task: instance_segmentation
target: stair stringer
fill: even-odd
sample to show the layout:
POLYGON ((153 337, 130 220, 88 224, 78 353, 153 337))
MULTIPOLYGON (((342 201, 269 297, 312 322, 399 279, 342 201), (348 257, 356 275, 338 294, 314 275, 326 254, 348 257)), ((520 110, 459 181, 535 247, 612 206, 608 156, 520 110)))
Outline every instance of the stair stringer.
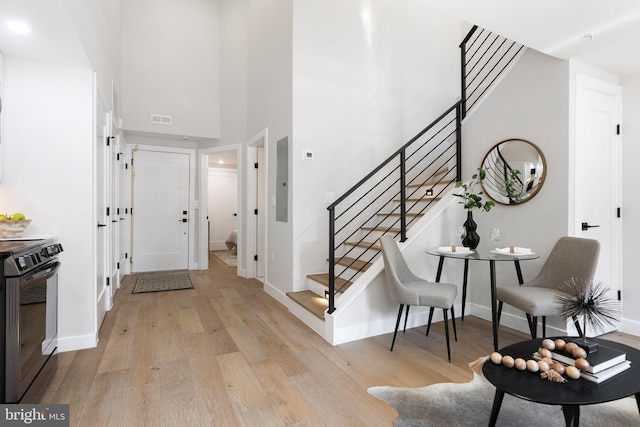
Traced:
MULTIPOLYGON (((393 332, 397 316, 398 306, 388 295, 382 257, 379 257, 369 269, 353 283, 336 304, 336 310, 331 314, 325 313, 325 331, 324 338, 333 345, 336 345, 382 334, 393 332)), ((435 280, 438 258, 428 255, 424 252, 427 247, 439 246, 454 239, 455 230, 464 222, 465 214, 464 209, 460 208, 447 209, 459 201, 453 194, 457 191, 454 187, 437 203, 411 228, 411 232, 407 241, 399 244, 410 266, 415 273, 430 280, 435 280)), ((428 308, 415 306, 409 313, 408 328, 427 324, 428 308)), ((442 320, 441 310, 434 313, 434 321, 442 320)), ((456 305, 456 311, 460 313, 460 308, 456 305)))

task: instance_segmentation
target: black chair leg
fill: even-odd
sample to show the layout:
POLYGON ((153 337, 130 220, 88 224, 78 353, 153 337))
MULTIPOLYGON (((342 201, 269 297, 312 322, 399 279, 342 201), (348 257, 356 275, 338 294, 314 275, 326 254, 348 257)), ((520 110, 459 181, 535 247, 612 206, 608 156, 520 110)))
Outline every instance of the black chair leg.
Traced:
POLYGON ((410 305, 407 305, 406 308, 405 315, 405 319, 404 324, 403 333, 406 333, 406 329, 408 317, 409 313, 410 305))
POLYGON ((536 339, 537 337, 537 320, 538 322, 537 316, 531 316, 527 314, 527 317, 529 321, 530 331, 532 339, 536 339))
POLYGON ((546 316, 542 316, 542 338, 546 338, 546 316))
POLYGON ((498 305, 497 320, 498 325, 499 327, 501 317, 501 313, 503 308, 503 303, 502 301, 498 301, 498 305))
POLYGON ((393 351, 394 344, 395 342, 398 329, 401 318, 402 312, 404 305, 402 304, 400 304, 398 314, 395 328, 391 346, 389 351, 393 351))
POLYGON ((457 333, 455 317, 454 308, 452 305, 451 310, 451 314, 453 326, 454 334, 454 338, 457 343, 457 333))
POLYGON ((447 348, 448 359, 449 363, 451 362, 450 351, 450 342, 449 337, 448 320, 447 309, 443 309, 445 332, 447 348))
POLYGON ((431 322, 432 324, 432 319, 434 311, 434 308, 432 307, 431 306, 429 314, 428 323, 426 331, 426 335, 428 336, 430 330, 431 322))

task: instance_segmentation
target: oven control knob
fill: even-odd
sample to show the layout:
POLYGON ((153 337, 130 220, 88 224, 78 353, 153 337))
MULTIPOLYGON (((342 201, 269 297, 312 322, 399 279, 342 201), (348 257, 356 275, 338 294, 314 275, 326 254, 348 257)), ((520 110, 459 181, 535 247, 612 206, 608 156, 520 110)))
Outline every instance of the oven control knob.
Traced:
POLYGON ((55 255, 54 248, 54 246, 49 246, 46 248, 49 256, 51 256, 55 255))
POLYGON ((16 259, 17 263, 20 269, 24 269, 27 267, 27 263, 25 257, 21 256, 16 259))
POLYGON ((48 252, 47 252, 46 248, 43 248, 40 253, 40 256, 41 254, 43 258, 48 258, 49 256, 48 252))

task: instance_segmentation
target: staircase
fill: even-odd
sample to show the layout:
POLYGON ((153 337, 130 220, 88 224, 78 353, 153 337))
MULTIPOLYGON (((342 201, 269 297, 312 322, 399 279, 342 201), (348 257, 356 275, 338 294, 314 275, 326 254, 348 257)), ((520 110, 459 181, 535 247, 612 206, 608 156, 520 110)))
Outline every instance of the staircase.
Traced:
POLYGON ((491 89, 523 53, 523 46, 474 26, 460 45, 462 70, 462 98, 328 207, 329 213, 329 241, 328 272, 307 275, 308 289, 285 294, 321 321, 336 310, 336 304, 373 265, 380 257, 379 237, 386 234, 398 238, 402 243, 411 237, 411 227, 455 187, 455 182, 461 180, 462 124, 464 117, 488 95, 491 89))

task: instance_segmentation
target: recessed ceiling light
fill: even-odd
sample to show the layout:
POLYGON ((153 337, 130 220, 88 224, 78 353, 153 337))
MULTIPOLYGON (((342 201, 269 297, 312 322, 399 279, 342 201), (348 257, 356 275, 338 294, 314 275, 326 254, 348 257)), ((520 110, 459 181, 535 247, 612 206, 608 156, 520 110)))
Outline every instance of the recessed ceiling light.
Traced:
POLYGON ((31 29, 28 25, 23 22, 19 21, 10 21, 7 25, 9 29, 13 32, 17 34, 27 34, 31 33, 31 29))

